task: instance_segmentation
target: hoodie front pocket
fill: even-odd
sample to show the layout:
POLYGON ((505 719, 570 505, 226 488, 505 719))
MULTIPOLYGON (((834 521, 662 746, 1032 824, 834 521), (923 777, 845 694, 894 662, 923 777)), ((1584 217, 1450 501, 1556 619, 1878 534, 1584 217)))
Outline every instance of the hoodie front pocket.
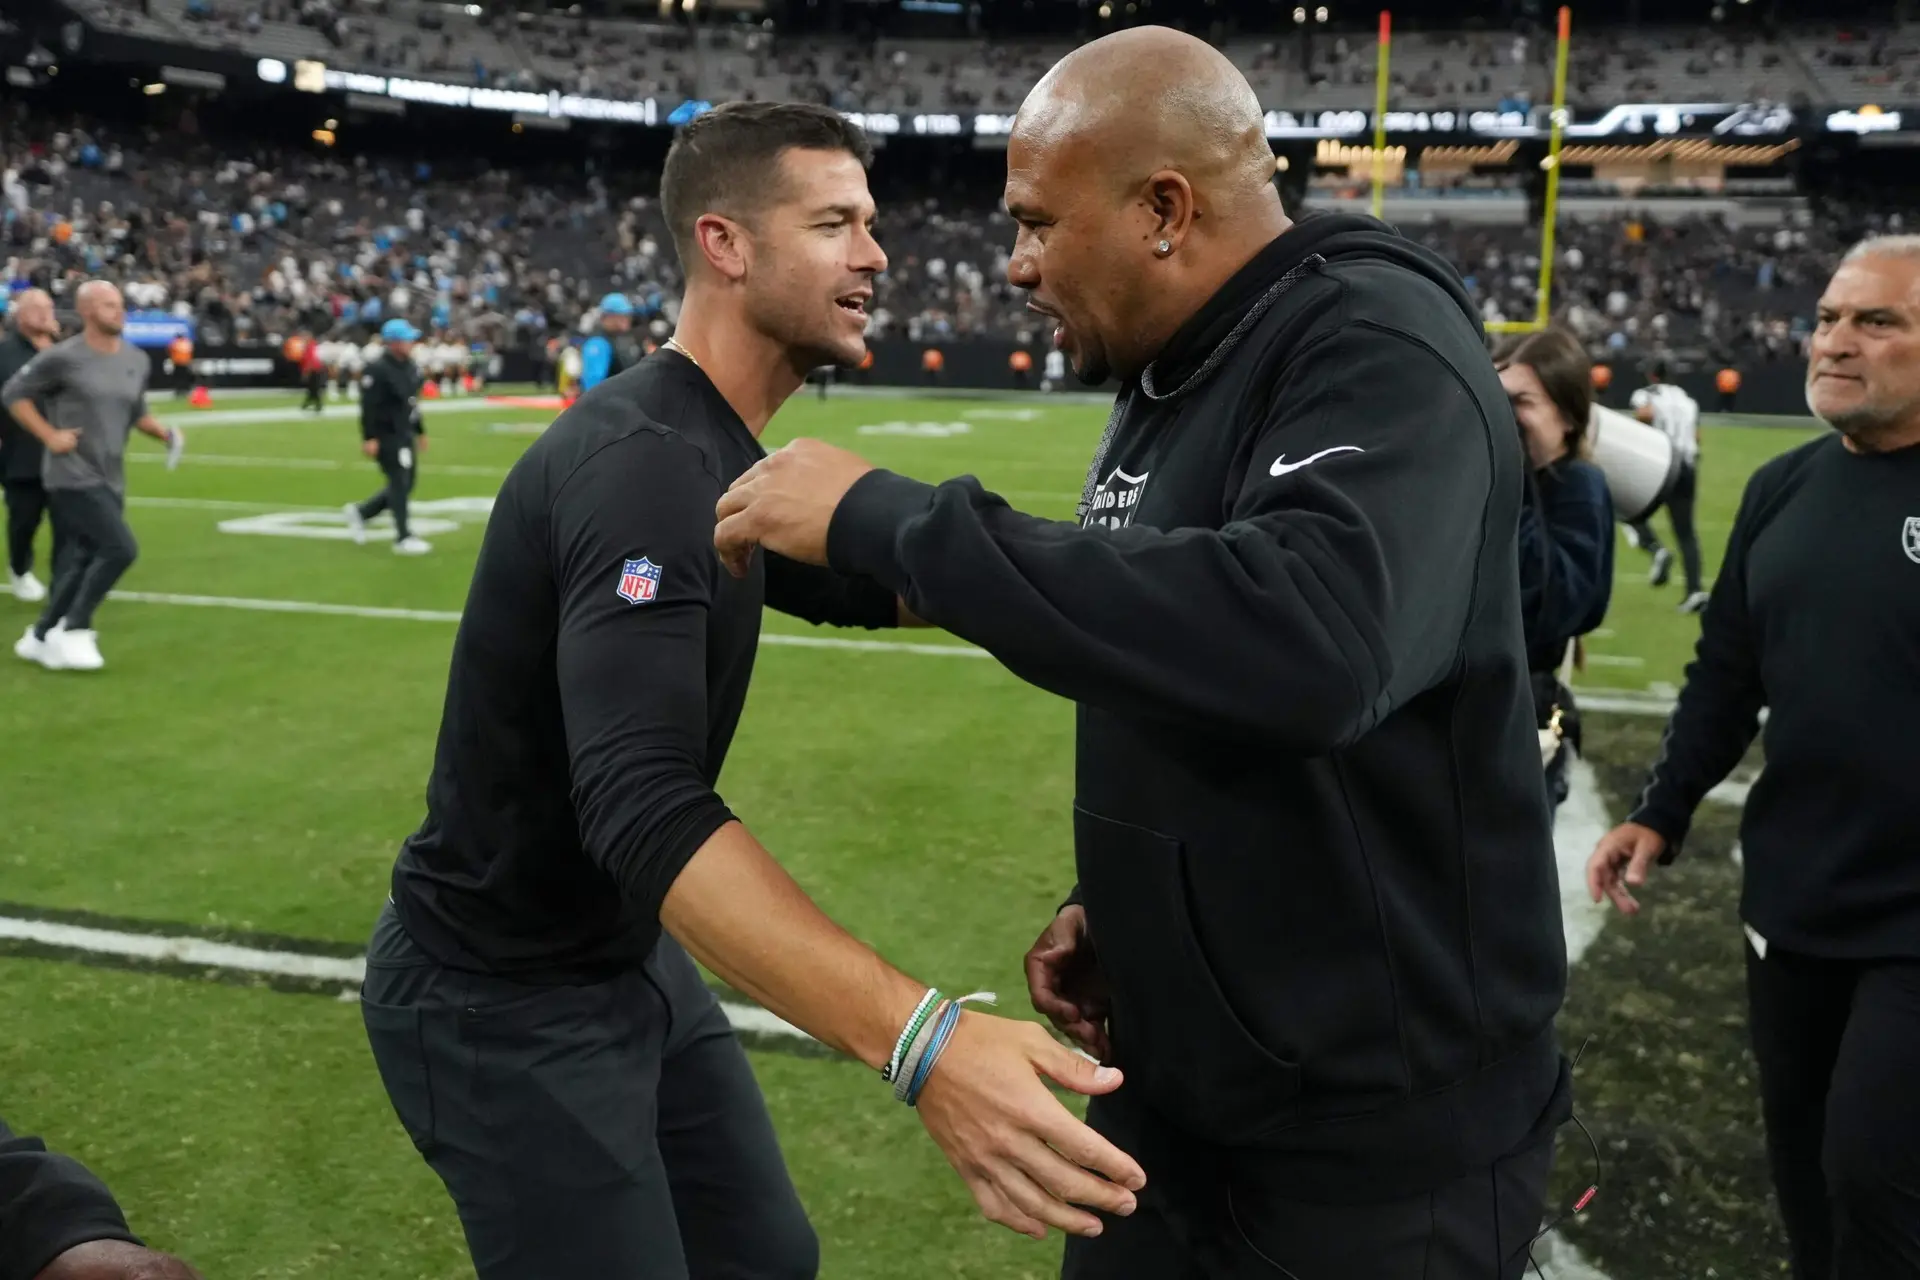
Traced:
POLYGON ((1182 843, 1154 831, 1095 815, 1075 806, 1074 818, 1081 891, 1096 952, 1111 995, 1109 1031, 1116 1064, 1127 1074, 1125 1085, 1194 1136, 1222 1144, 1242 1144, 1292 1121, 1300 1068, 1271 1052, 1251 1035, 1226 999, 1207 962, 1191 921, 1182 843))

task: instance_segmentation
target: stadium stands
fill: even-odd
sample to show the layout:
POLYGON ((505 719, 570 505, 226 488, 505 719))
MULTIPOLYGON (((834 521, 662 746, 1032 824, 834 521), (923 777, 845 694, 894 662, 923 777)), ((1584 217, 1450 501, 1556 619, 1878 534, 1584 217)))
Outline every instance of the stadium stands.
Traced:
MULTIPOLYGON (((272 343, 301 327, 366 323, 397 312, 468 337, 516 347, 580 328, 592 300, 614 287, 630 292, 650 319, 672 323, 681 279, 644 174, 620 191, 578 176, 494 173, 482 181, 441 181, 401 167, 266 152, 242 161, 175 137, 122 138, 84 121, 59 130, 15 118, 0 138, 7 160, 5 248, 11 277, 63 286, 98 273, 132 286, 135 303, 191 311, 207 342, 272 343)), ((1694 349, 1713 359, 1794 359, 1820 282, 1851 237, 1892 224, 1861 216, 1813 219, 1808 226, 1732 228, 1716 220, 1567 222, 1560 227, 1558 309, 1597 349, 1630 355, 1694 349)), ((1034 324, 1004 274, 1014 228, 984 190, 970 206, 943 195, 891 204, 884 233, 893 264, 875 298, 875 333, 926 342, 982 335, 1033 341, 1034 324)), ((1460 267, 1490 321, 1530 317, 1538 268, 1538 233, 1524 227, 1441 224, 1410 230, 1460 267)))

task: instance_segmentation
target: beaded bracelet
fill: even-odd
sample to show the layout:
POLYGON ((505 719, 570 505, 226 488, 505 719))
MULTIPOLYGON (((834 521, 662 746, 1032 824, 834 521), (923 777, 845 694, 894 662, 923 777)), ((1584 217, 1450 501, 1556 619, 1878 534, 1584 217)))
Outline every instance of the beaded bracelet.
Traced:
POLYGON ((955 1007, 950 1000, 942 1000, 923 1021, 893 1078, 893 1090, 896 1100, 905 1103, 911 1095, 911 1084, 948 1010, 955 1007))
POLYGON ((904 1025, 888 1063, 881 1071, 882 1079, 891 1082, 899 1071, 908 1049, 927 1018, 942 998, 942 993, 936 988, 930 987, 904 1025))

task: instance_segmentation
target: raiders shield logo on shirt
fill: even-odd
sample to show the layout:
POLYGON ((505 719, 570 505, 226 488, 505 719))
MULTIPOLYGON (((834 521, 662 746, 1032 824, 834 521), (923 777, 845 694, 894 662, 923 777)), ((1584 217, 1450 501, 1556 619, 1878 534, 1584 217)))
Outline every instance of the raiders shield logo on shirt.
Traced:
POLYGON ((1132 524, 1149 473, 1132 475, 1116 467, 1096 489, 1083 520, 1083 527, 1099 526, 1116 529, 1132 524))
POLYGON ((1920 563, 1920 516, 1906 518, 1903 533, 1903 545, 1908 557, 1917 563, 1920 563))

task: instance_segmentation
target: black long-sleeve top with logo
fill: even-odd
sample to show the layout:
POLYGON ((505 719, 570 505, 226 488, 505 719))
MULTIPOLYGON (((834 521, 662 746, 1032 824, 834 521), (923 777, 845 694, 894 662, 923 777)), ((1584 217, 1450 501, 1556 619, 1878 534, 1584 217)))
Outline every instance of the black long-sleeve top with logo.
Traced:
POLYGON ((537 982, 586 982, 643 962, 659 936, 659 905, 686 862, 732 815, 714 788, 748 691, 764 603, 811 621, 880 628, 896 622, 896 596, 872 582, 757 554, 749 577, 735 580, 719 564, 712 544, 717 498, 764 451, 701 371, 678 354, 662 351, 589 392, 534 444, 510 472, 491 515, 455 645, 424 822, 397 858, 392 894, 403 925, 422 948, 444 964, 537 982))
POLYGON ((1760 710, 1766 707, 1765 768, 1751 790, 1742 820, 1743 918, 1771 943, 1808 954, 1841 958, 1920 957, 1920 806, 1912 794, 1920 778, 1920 500, 1920 445, 1885 454, 1855 454, 1830 435, 1766 463, 1749 481, 1707 609, 1695 657, 1634 819, 1666 836, 1675 855, 1699 803, 1738 763, 1755 737, 1760 710))
POLYGON ((391 437, 404 441, 427 432, 419 411, 419 398, 424 378, 412 361, 387 352, 370 364, 361 379, 360 417, 363 440, 373 440, 391 437))

